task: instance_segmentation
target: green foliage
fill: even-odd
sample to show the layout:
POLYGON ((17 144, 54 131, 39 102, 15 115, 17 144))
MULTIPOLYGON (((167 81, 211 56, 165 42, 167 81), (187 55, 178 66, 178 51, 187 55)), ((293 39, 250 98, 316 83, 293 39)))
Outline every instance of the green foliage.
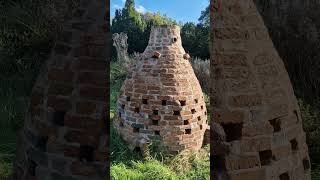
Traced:
MULTIPOLYGON (((125 3, 125 8, 116 10, 115 16, 112 21, 111 28, 111 33, 118 33, 123 32, 128 35, 128 53, 131 54, 135 52, 143 52, 147 45, 152 25, 177 25, 177 22, 175 20, 171 19, 165 15, 161 15, 160 12, 154 13, 146 12, 148 13, 142 14, 137 12, 134 7, 134 1, 130 0, 125 3)), ((202 13, 201 17, 199 18, 200 24, 188 23, 182 25, 181 34, 183 42, 183 45, 188 52, 193 56, 204 58, 209 58, 209 17, 209 5, 202 13)), ((115 48, 113 46, 113 52, 115 52, 115 48)), ((116 52, 112 54, 115 56, 116 52)))
POLYGON ((308 148, 309 146, 309 152, 311 159, 312 163, 320 164, 320 159, 319 155, 320 149, 320 143, 319 139, 320 135, 320 130, 319 113, 315 108, 308 104, 307 104, 301 100, 299 100, 300 110, 301 110, 301 114, 303 121, 303 126, 306 133, 308 148))
POLYGON ((51 11, 50 0, 41 1, 39 0, 35 0, 15 1, 11 0, 5 2, 1 8, 0 12, 0 68, 1 66, 0 75, 9 77, 15 74, 23 76, 25 72, 32 70, 36 73, 40 65, 45 57, 49 52, 51 48, 52 40, 54 37, 58 27, 56 24, 56 19, 47 11, 51 11))

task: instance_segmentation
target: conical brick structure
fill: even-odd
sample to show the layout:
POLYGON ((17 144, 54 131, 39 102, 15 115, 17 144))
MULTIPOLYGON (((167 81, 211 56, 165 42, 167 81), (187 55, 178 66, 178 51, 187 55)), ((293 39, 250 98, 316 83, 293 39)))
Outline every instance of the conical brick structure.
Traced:
POLYGON ((212 81, 213 89, 211 102, 213 115, 213 123, 211 127, 213 135, 213 151, 214 179, 231 180, 310 180, 310 164, 305 134, 303 130, 299 108, 289 77, 283 62, 277 53, 269 36, 263 21, 257 10, 253 0, 218 0, 212 1, 211 14, 211 36, 213 40, 211 66, 212 64, 212 81))
POLYGON ((130 147, 142 150, 151 141, 160 143, 168 152, 174 154, 186 149, 196 150, 202 147, 204 133, 207 126, 207 116, 206 107, 202 90, 189 61, 189 55, 183 50, 180 34, 180 28, 177 26, 165 26, 157 26, 152 28, 148 45, 144 53, 142 58, 131 73, 130 73, 122 86, 117 104, 118 112, 114 125, 123 138, 130 144, 130 147))
POLYGON ((108 49, 106 24, 108 23, 106 18, 106 1, 86 1, 80 0, 75 8, 71 10, 72 16, 66 18, 61 35, 57 41, 50 57, 43 66, 32 91, 30 105, 25 120, 24 126, 18 143, 17 152, 17 158, 15 164, 14 180, 60 180, 64 179, 73 180, 87 179, 96 180, 105 180, 107 177, 107 171, 108 155, 107 148, 108 144, 107 140, 108 134, 107 121, 107 104, 109 95, 107 89, 108 82, 107 71, 108 64, 106 58, 108 49))

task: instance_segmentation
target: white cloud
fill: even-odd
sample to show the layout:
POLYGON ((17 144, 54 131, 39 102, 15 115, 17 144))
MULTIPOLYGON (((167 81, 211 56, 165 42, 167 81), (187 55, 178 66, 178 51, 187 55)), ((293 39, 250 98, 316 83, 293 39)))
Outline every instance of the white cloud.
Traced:
POLYGON ((120 5, 116 4, 112 6, 114 7, 112 8, 117 9, 121 9, 122 7, 120 5))
POLYGON ((141 5, 138 5, 135 7, 138 12, 141 13, 145 13, 147 11, 146 8, 141 5))

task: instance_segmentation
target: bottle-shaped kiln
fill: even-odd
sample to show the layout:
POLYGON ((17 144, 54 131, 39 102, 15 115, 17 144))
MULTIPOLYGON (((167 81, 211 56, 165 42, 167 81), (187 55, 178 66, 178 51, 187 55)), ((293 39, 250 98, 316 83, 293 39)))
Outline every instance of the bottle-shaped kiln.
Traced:
POLYGON ((122 87, 120 93, 117 103, 118 113, 114 125, 125 141, 129 143, 133 148, 141 149, 149 142, 157 141, 170 153, 178 153, 186 149, 196 150, 201 148, 203 140, 204 133, 207 126, 207 112, 203 93, 189 61, 190 56, 185 51, 182 46, 179 26, 157 26, 152 28, 148 45, 143 54, 142 58, 135 67, 133 71, 129 74, 122 87))

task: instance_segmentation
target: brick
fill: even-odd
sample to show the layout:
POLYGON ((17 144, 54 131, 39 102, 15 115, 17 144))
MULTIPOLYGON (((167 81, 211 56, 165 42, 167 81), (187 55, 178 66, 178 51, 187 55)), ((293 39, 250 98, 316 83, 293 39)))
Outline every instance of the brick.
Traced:
POLYGON ((73 162, 70 168, 70 170, 72 174, 72 175, 87 176, 92 176, 92 177, 96 175, 97 173, 96 168, 94 166, 85 164, 86 163, 74 162, 73 162))
POLYGON ((260 95, 240 95, 238 96, 234 96, 229 98, 229 103, 231 106, 238 107, 245 107, 256 106, 262 104, 262 100, 260 95))
POLYGON ((68 71, 55 69, 51 69, 48 73, 48 80, 51 81, 68 82, 72 82, 73 80, 74 73, 72 71, 68 71))

